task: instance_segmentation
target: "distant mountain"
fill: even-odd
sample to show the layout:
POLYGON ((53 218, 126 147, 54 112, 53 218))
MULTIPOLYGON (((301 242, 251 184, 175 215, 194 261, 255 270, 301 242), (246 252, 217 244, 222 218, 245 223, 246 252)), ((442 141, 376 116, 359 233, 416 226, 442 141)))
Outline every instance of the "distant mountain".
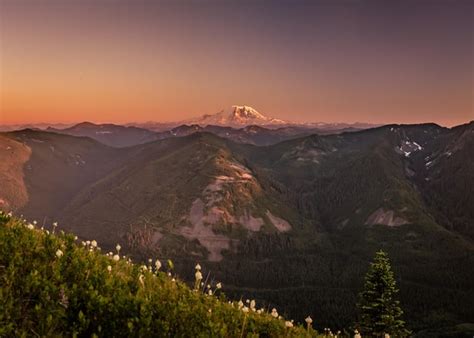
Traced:
POLYGON ((154 132, 146 129, 130 126, 127 127, 113 124, 96 124, 88 122, 84 122, 65 129, 58 129, 49 127, 45 130, 74 136, 89 137, 109 146, 118 147, 125 147, 144 143, 158 139, 157 134, 154 132))
POLYGON ((274 118, 266 117, 250 106, 241 106, 236 105, 212 115, 204 115, 199 118, 189 120, 183 122, 195 124, 202 126, 211 125, 221 126, 240 127, 251 125, 264 125, 268 126, 277 125, 287 125, 289 122, 274 118))
POLYGON ((433 124, 411 125, 391 125, 365 130, 326 135, 311 134, 264 146, 232 141, 232 137, 293 133, 295 127, 270 130, 256 125, 239 129, 209 125, 213 133, 200 126, 182 126, 169 132, 181 137, 167 136, 160 140, 123 148, 113 148, 91 139, 41 131, 27 130, 0 134, 0 208, 15 211, 40 222, 57 220, 85 239, 98 239, 104 249, 113 248, 118 241, 127 252, 140 259, 151 257, 172 258, 183 277, 198 260, 207 266, 215 277, 223 281, 227 294, 269 301, 300 320, 309 313, 317 313, 321 326, 349 325, 355 316, 356 293, 373 252, 381 248, 389 252, 399 279, 401 299, 410 327, 417 330, 467 323, 474 317, 473 308, 466 300, 474 298, 474 250, 472 200, 474 189, 474 123, 449 129, 433 124), (236 134, 225 139, 215 134, 236 134))

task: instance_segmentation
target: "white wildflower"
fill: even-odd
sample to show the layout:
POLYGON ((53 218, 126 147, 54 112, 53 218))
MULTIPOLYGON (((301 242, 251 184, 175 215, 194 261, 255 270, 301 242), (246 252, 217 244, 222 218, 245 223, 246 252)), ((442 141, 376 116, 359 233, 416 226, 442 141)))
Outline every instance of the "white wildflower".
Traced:
POLYGON ((114 261, 119 261, 120 259, 119 255, 114 255, 113 258, 114 261))
POLYGON ((110 273, 112 271, 112 267, 109 265, 108 264, 107 269, 110 273))
POLYGON ((256 303, 255 300, 251 300, 250 305, 250 310, 251 308, 254 312, 255 310, 256 303))
POLYGON ((93 247, 97 247, 97 241, 96 240, 92 240, 91 242, 91 246, 93 247))
POLYGON ((216 284, 216 289, 221 289, 222 287, 222 286, 221 282, 220 282, 216 284))
POLYGON ((243 306, 244 305, 242 301, 240 300, 238 303, 238 307, 240 310, 243 306))
POLYGON ((246 306, 245 305, 242 309, 243 312, 245 313, 249 312, 249 308, 246 306))
POLYGON ((87 247, 88 246, 92 243, 88 240, 86 242, 87 247))
POLYGON ((196 264, 195 269, 197 270, 201 270, 201 268, 200 264, 196 264))
POLYGON ((37 221, 35 219, 33 222, 34 227, 35 226, 37 225, 37 221))
POLYGON ((59 258, 63 256, 63 252, 59 249, 56 251, 56 256, 59 258))
POLYGON ((211 289, 208 290, 208 295, 211 296, 213 295, 213 293, 211 289))
POLYGON ((305 321, 308 325, 312 324, 313 321, 311 317, 309 315, 305 320, 305 321))
POLYGON ((162 265, 160 261, 158 260, 156 260, 155 263, 155 267, 157 271, 161 268, 162 265))
POLYGON ((293 326, 293 323, 290 321, 286 321, 285 323, 285 327, 290 328, 294 327, 293 326))
POLYGON ((28 229, 33 230, 34 229, 34 225, 30 223, 27 225, 27 227, 28 229))
POLYGON ((116 248, 117 252, 119 252, 121 248, 122 247, 118 244, 117 243, 116 248))
POLYGON ((202 280, 203 276, 202 278, 202 273, 200 271, 196 271, 195 276, 196 281, 198 281, 202 280))
POLYGON ((278 313, 276 309, 274 307, 271 312, 271 314, 274 318, 278 318, 278 313))

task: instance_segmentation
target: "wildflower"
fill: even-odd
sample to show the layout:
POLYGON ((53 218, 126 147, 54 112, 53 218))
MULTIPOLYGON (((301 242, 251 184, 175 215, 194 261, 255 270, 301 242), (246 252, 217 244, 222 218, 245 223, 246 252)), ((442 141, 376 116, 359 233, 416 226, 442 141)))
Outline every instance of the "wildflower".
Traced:
POLYGON ((33 222, 34 227, 35 226, 37 225, 37 221, 35 219, 33 222))
POLYGON ((390 335, 387 333, 385 333, 384 336, 384 338, 390 338, 390 335))
POLYGON ((74 240, 78 240, 78 236, 74 236, 74 240))
POLYGON ((208 295, 211 296, 213 295, 213 293, 211 289, 208 290, 208 295))
POLYGON ((248 299, 246 299, 246 303, 249 304, 250 302, 250 300, 248 299))
POLYGON ((59 249, 56 251, 56 256, 59 258, 63 256, 63 252, 59 249))
POLYGON ((149 264, 153 263, 152 262, 152 259, 150 257, 148 260, 149 264))
POLYGON ((257 314, 261 314, 262 312, 261 308, 260 310, 259 308, 256 312, 257 314))
POLYGON ((144 284, 144 276, 145 275, 141 274, 139 276, 139 281, 143 286, 144 284))
POLYGON ((207 289, 210 289, 211 287, 211 285, 209 284, 207 284, 207 289))
POLYGON ((208 312, 211 313, 212 313, 212 309, 208 309, 208 312))
POLYGON ((195 270, 201 270, 201 267, 199 263, 197 265, 196 263, 195 270))
POLYGON ((244 305, 242 301, 240 300, 238 303, 238 307, 240 310, 243 306, 244 305))
POLYGON ((293 323, 290 321, 286 321, 285 323, 285 327, 290 328, 294 327, 293 326, 293 323))
POLYGON ((170 273, 169 271, 167 275, 170 277, 172 276, 171 271, 170 273))
POLYGON ((91 246, 93 247, 97 247, 97 241, 96 240, 92 240, 91 242, 91 246))
POLYGON ((220 282, 216 284, 216 289, 221 289, 222 287, 222 286, 221 282, 220 282))
POLYGON ((34 228, 34 225, 30 223, 30 224, 27 225, 27 228, 31 230, 35 229, 34 228))
POLYGON ((158 271, 161 267, 162 266, 160 261, 158 260, 156 260, 155 265, 156 270, 158 271))
POLYGON ((252 300, 250 303, 250 309, 252 309, 252 311, 256 311, 255 310, 256 303, 255 300, 252 300))
POLYGON ((275 317, 273 318, 278 318, 278 313, 276 309, 274 307, 271 312, 271 316, 275 317))
POLYGON ((248 313, 249 312, 249 308, 246 306, 245 305, 242 309, 242 310, 244 313, 248 313))
POLYGON ((118 256, 117 254, 113 256, 113 260, 115 261, 119 261, 120 259, 119 254, 118 256))
POLYGON ((175 278, 172 278, 171 281, 174 282, 176 281, 175 278))
POLYGON ((87 247, 88 246, 92 243, 88 240, 86 242, 87 247))
POLYGON ((122 247, 118 244, 117 243, 116 248, 117 252, 119 253, 121 248, 122 247))
POLYGON ((203 276, 202 278, 202 273, 199 271, 198 270, 195 274, 195 278, 197 282, 198 281, 202 280, 203 276))
POLYGON ((355 330, 354 333, 354 338, 361 338, 361 336, 359 332, 357 331, 359 330, 355 330))
POLYGON ((313 321, 311 317, 309 315, 305 320, 305 321, 307 324, 307 330, 309 331, 310 328, 313 321))
POLYGON ((107 267, 108 272, 111 272, 112 270, 112 268, 109 264, 107 267))

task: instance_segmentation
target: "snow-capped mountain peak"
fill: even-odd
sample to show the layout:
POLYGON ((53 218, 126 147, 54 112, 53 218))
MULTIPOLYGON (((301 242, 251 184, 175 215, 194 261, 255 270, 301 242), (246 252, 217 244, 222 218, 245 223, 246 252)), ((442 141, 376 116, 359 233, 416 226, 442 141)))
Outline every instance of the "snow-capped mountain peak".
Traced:
POLYGON ((215 125, 239 127, 244 127, 250 125, 275 125, 286 124, 289 122, 265 116, 252 107, 244 105, 242 106, 234 105, 229 108, 224 109, 215 114, 209 115, 204 115, 201 117, 187 122, 190 122, 204 126, 207 125, 215 125))

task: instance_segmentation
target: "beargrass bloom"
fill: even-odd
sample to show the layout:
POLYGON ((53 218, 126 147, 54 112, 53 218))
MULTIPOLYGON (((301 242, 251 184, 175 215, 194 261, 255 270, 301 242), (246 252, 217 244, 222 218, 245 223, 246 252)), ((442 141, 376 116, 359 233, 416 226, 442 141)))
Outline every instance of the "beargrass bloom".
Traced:
POLYGON ((354 333, 354 338, 361 338, 361 336, 359 332, 357 331, 359 330, 355 330, 354 333))
POLYGON ((91 242, 91 246, 93 247, 97 247, 97 241, 96 240, 92 240, 91 242))
POLYGON ((34 225, 30 223, 27 225, 27 227, 28 229, 33 230, 34 229, 34 225))
POLYGON ((290 328, 294 327, 293 326, 293 323, 290 321, 286 321, 285 323, 285 327, 290 328))
POLYGON ((117 243, 116 248, 117 252, 119 253, 121 248, 122 247, 118 244, 117 243))
POLYGON ((244 313, 248 313, 249 312, 249 308, 246 306, 245 305, 242 309, 242 310, 244 313))
POLYGON ((274 307, 271 312, 271 314, 274 318, 278 318, 278 313, 276 309, 274 307))
POLYGON ((216 284, 216 289, 221 289, 222 287, 222 286, 221 282, 220 282, 216 284))
POLYGON ((305 320, 305 321, 308 325, 312 324, 313 321, 311 317, 309 315, 305 320))
POLYGON ((197 265, 196 263, 195 270, 201 270, 201 267, 199 263, 197 265))
POLYGON ((161 268, 162 265, 160 261, 158 260, 156 260, 155 263, 155 267, 157 271, 161 268))
POLYGON ((116 255, 113 256, 113 260, 115 261, 119 261, 120 260, 120 256, 116 254, 116 255))
POLYGON ((112 267, 109 265, 108 264, 107 269, 110 273, 112 271, 112 267))
POLYGON ((58 249, 56 252, 56 256, 59 258, 63 256, 63 254, 62 250, 58 249))

